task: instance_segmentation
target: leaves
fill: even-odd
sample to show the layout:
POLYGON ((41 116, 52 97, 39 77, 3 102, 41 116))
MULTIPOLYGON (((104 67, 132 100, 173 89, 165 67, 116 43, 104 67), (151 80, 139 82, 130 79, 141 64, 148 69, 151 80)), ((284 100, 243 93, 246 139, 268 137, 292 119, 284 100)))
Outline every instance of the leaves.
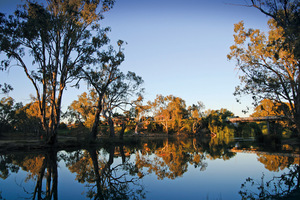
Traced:
MULTIPOLYGON (((275 21, 271 19, 269 23, 270 30, 267 36, 259 30, 251 29, 245 29, 243 22, 241 22, 235 25, 235 44, 230 47, 231 51, 228 55, 228 59, 233 59, 237 60, 237 66, 242 74, 240 77, 240 85, 236 87, 234 95, 240 96, 243 95, 250 95, 252 98, 255 105, 260 101, 266 98, 280 102, 288 102, 294 116, 296 116, 295 103, 298 92, 298 82, 300 81, 298 77, 299 71, 298 62, 295 58, 293 52, 283 47, 285 42, 284 30, 280 27, 278 27, 275 21)), ((287 109, 285 113, 288 116, 292 116, 287 109)))
MULTIPOLYGON (((47 0, 47 6, 32 0, 27 0, 25 4, 12 15, 8 16, 0 13, 0 53, 5 54, 7 58, 2 61, 0 70, 6 70, 10 64, 10 60, 15 60, 17 65, 23 69, 26 76, 31 82, 36 91, 36 96, 43 125, 46 135, 56 136, 56 132, 60 119, 60 112, 63 93, 68 84, 74 81, 79 81, 81 77, 78 76, 84 67, 92 65, 101 62, 98 55, 105 57, 101 50, 103 46, 108 44, 109 40, 106 34, 110 28, 100 28, 99 21, 103 18, 102 14, 112 8, 114 0, 95 1, 93 0, 47 0), (46 117, 46 105, 50 102, 50 117, 46 117), (24 61, 26 55, 26 60, 31 59, 28 63, 24 61)), ((120 63, 124 55, 119 54, 114 60, 109 56, 105 64, 116 65, 120 63)))

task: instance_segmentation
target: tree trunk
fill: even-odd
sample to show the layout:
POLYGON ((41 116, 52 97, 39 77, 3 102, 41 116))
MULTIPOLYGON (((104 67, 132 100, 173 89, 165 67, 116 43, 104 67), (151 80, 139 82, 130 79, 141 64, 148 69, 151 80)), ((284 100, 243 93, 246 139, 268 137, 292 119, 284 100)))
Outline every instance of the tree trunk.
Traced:
POLYGON ((95 179, 96 184, 97 192, 95 199, 104 200, 105 198, 103 192, 104 188, 105 190, 105 185, 103 185, 105 181, 104 180, 108 177, 106 177, 110 168, 113 163, 114 153, 115 147, 112 145, 111 145, 108 154, 109 152, 109 159, 107 163, 106 163, 104 167, 101 166, 101 170, 99 170, 98 158, 96 149, 93 148, 88 150, 89 153, 91 157, 93 163, 95 179), (102 178, 102 182, 101 180, 102 178))
POLYGON ((96 140, 98 130, 98 126, 100 121, 100 114, 102 109, 102 105, 101 100, 102 98, 99 97, 98 101, 97 108, 95 115, 93 126, 91 131, 90 136, 91 141, 96 140))
POLYGON ((136 134, 138 134, 138 130, 139 122, 136 122, 135 133, 136 134))
POLYGON ((167 120, 165 125, 166 129, 166 133, 168 134, 168 122, 167 120))
POLYGON ((298 137, 300 134, 300 85, 299 87, 300 83, 300 73, 297 78, 297 83, 298 87, 296 93, 297 91, 297 93, 294 103, 294 110, 296 110, 292 113, 294 113, 294 122, 296 126, 297 132, 298 137))
POLYGON ((92 149, 88 151, 90 152, 89 153, 91 157, 93 163, 95 179, 97 191, 97 197, 95 199, 103 200, 104 199, 103 192, 103 186, 101 184, 101 180, 100 176, 101 176, 99 169, 97 153, 96 154, 96 149, 92 149))
POLYGON ((56 129, 54 130, 51 132, 50 132, 48 137, 47 138, 47 144, 52 145, 56 144, 57 142, 57 130, 56 129))
POLYGON ((38 175, 36 187, 35 187, 33 199, 35 199, 35 198, 37 194, 37 199, 42 199, 42 184, 43 180, 46 167, 47 161, 45 157, 43 160, 43 163, 38 175))
POLYGON ((49 199, 57 200, 58 198, 58 179, 57 162, 57 152, 52 150, 50 150, 49 155, 49 160, 51 171, 52 177, 50 177, 50 179, 52 178, 52 187, 51 187, 49 199))
POLYGON ((110 145, 109 152, 109 158, 107 163, 105 167, 109 169, 110 169, 110 168, 113 163, 115 150, 115 146, 114 145, 110 145))
POLYGON ((297 135, 300 136, 300 117, 297 117, 295 120, 296 127, 297 131, 297 135))
POLYGON ((299 92, 300 88, 300 86, 297 92, 298 93, 296 97, 296 101, 294 103, 295 108, 294 117, 294 122, 296 126, 297 131, 297 135, 299 136, 300 130, 300 90, 299 92))
POLYGON ((120 152, 122 160, 122 164, 125 164, 126 158, 124 150, 124 146, 122 145, 120 145, 119 148, 120 148, 120 152))
POLYGON ((126 125, 124 121, 122 124, 122 128, 120 132, 119 137, 121 139, 123 139, 124 134, 126 127, 126 125))
POLYGON ((114 123, 111 117, 108 117, 108 120, 110 132, 110 136, 111 138, 115 137, 115 134, 114 123))

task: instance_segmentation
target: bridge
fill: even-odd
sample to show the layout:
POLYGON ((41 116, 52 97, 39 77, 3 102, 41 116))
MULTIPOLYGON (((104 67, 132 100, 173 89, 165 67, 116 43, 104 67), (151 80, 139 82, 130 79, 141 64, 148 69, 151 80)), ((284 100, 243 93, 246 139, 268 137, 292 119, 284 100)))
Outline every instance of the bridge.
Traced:
POLYGON ((300 156, 299 152, 296 151, 295 153, 287 152, 276 153, 272 152, 262 151, 255 149, 246 149, 248 148, 239 149, 235 147, 231 149, 228 151, 235 153, 249 153, 265 155, 272 155, 288 157, 294 157, 296 158, 300 156))
POLYGON ((230 118, 226 120, 232 122, 230 123, 245 122, 253 122, 264 121, 271 122, 284 120, 286 118, 283 116, 268 116, 264 117, 242 117, 230 118))
MULTIPOLYGON (((232 123, 236 123, 251 122, 255 122, 266 121, 267 123, 267 128, 269 134, 270 132, 270 123, 274 123, 273 124, 277 121, 287 120, 285 116, 266 116, 264 117, 242 117, 228 118, 227 121, 232 123)), ((276 130, 275 131, 276 133, 276 130)))

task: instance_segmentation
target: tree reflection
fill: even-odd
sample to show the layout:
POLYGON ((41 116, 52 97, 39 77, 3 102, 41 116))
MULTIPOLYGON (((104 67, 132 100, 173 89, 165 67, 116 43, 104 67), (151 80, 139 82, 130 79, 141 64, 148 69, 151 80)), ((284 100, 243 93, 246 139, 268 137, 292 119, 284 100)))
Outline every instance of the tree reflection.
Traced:
POLYGON ((184 149, 181 147, 176 147, 175 144, 169 144, 167 141, 164 146, 165 147, 159 148, 155 151, 155 156, 152 160, 147 156, 150 154, 144 154, 140 151, 139 150, 136 154, 136 165, 140 172, 141 173, 143 169, 144 168, 148 168, 147 172, 150 173, 154 173, 156 174, 158 179, 162 179, 167 178, 174 179, 179 176, 182 176, 185 171, 186 173, 188 165, 189 157, 188 152, 184 152, 184 149))
MULTIPOLYGON (((300 168, 299 163, 288 166, 288 172, 284 173, 280 176, 274 176, 270 181, 265 181, 265 177, 263 173, 260 181, 255 180, 252 178, 247 178, 245 182, 241 185, 241 189, 239 193, 243 200, 250 199, 252 200, 257 199, 282 199, 290 196, 294 193, 298 191, 299 193, 300 185, 300 168)), ((287 163, 283 161, 283 165, 278 165, 276 166, 282 169, 285 167, 287 163)), ((274 171, 278 171, 278 168, 270 168, 274 171)), ((272 156, 271 160, 274 158, 272 156)))
POLYGON ((300 163, 300 158, 298 157, 292 157, 277 155, 258 154, 257 153, 258 157, 257 160, 263 164, 264 164, 265 168, 269 170, 270 171, 278 172, 280 170, 284 170, 282 169, 288 168, 292 165, 300 163))
POLYGON ((76 178, 79 182, 83 183, 87 183, 88 190, 86 194, 87 198, 100 200, 105 199, 145 199, 145 194, 143 190, 143 186, 138 183, 138 178, 135 172, 135 166, 127 160, 124 151, 123 146, 118 148, 119 152, 116 152, 116 146, 111 145, 105 153, 97 150, 96 148, 91 147, 79 153, 75 153, 72 157, 77 157, 77 160, 70 159, 67 165, 71 172, 77 173, 76 178), (114 154, 120 154, 122 159, 122 163, 114 165, 114 154), (108 159, 103 155, 108 152, 108 159))
POLYGON ((13 161, 13 157, 10 155, 0 155, 0 178, 5 180, 10 174, 11 173, 17 173, 19 170, 19 166, 14 164, 13 161))
POLYGON ((183 175, 188 169, 189 164, 195 166, 193 167, 198 168, 202 171, 206 170, 207 166, 206 158, 214 159, 221 158, 226 160, 236 155, 228 150, 229 144, 219 139, 213 139, 203 140, 199 138, 195 138, 192 140, 184 140, 166 141, 163 146, 158 148, 152 153, 151 151, 147 151, 147 145, 141 150, 136 152, 136 165, 140 173, 144 170, 146 170, 148 174, 152 173, 156 174, 157 178, 161 180, 165 178, 174 179, 183 175))
MULTIPOLYGON (((159 180, 168 179, 175 179, 183 176, 191 166, 200 171, 205 171, 208 166, 207 159, 222 159, 227 160, 236 154, 229 151, 234 144, 230 138, 219 138, 218 136, 213 138, 207 137, 188 139, 181 138, 162 140, 139 140, 134 143, 128 144, 123 143, 118 145, 105 145, 101 147, 89 146, 84 149, 67 151, 62 152, 56 149, 49 149, 40 153, 3 155, 0 161, 0 174, 2 179, 7 178, 12 172, 17 172, 20 168, 28 173, 24 182, 34 181, 34 186, 27 196, 30 195, 31 199, 58 199, 58 162, 63 160, 70 172, 75 174, 75 180, 85 185, 85 198, 102 200, 107 199, 145 199, 145 191, 140 179, 149 174, 154 174, 159 180)), ((286 167, 294 163, 292 162, 287 162, 286 167)), ((21 186, 26 190, 22 182, 21 186)))
MULTIPOLYGON (((19 169, 20 166, 23 170, 28 172, 25 182, 27 182, 30 180, 35 180, 35 186, 33 192, 29 192, 21 183, 20 185, 26 193, 30 195, 29 199, 58 199, 57 189, 58 183, 57 160, 57 151, 52 149, 39 154, 32 154, 28 156, 19 155, 17 156, 6 156, 12 158, 14 159, 7 159, 12 163, 6 162, 7 169, 3 171, 6 172, 10 169, 12 172, 17 172, 13 170, 19 169), (45 186, 42 185, 45 183, 45 186)), ((7 178, 9 174, 5 174, 8 175, 4 178, 7 178)), ((2 168, 2 162, 1 165, 2 168)))
POLYGON ((33 197, 34 200, 36 196, 37 198, 38 199, 51 199, 53 198, 54 200, 58 199, 58 195, 57 191, 58 181, 57 160, 57 151, 53 150, 49 150, 45 155, 42 165, 38 174, 36 186, 34 190, 33 197), (42 185, 44 176, 46 179, 46 190, 45 197, 42 197, 44 193, 43 194, 43 189, 42 185))
POLYGON ((228 150, 233 146, 233 142, 231 141, 229 137, 219 138, 220 137, 215 137, 210 139, 212 140, 209 142, 209 146, 207 150, 209 153, 208 157, 212 160, 219 159, 228 160, 234 156, 236 155, 236 154, 228 150))

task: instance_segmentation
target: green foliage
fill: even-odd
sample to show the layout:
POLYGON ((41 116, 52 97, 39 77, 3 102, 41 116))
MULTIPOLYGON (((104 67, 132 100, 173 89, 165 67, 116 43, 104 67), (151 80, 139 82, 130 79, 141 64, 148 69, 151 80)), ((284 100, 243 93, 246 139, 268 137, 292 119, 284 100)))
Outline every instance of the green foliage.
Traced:
POLYGON ((52 144, 56 142, 56 133, 60 121, 61 107, 63 92, 69 83, 78 79, 78 74, 82 71, 83 67, 104 61, 97 57, 103 53, 99 50, 110 41, 106 34, 110 28, 100 28, 99 22, 103 17, 103 13, 111 8, 114 4, 114 0, 97 1, 72 0, 61 1, 47 0, 47 6, 36 1, 27 0, 24 5, 14 12, 14 15, 6 16, 0 13, 0 52, 6 55, 7 59, 2 60, 0 70, 5 70, 11 65, 15 65, 21 67, 24 71, 25 75, 31 82, 36 91, 36 96, 44 130, 48 139, 48 143, 52 144), (30 66, 25 60, 31 59, 30 66), (47 110, 48 106, 51 109, 47 110))
POLYGON ((176 97, 172 95, 165 96, 159 95, 157 95, 156 99, 152 102, 148 102, 149 106, 154 114, 155 121, 159 122, 163 125, 165 130, 167 133, 172 132, 178 132, 180 129, 181 124, 182 120, 188 117, 188 110, 187 112, 185 101, 179 97, 176 97))
POLYGON ((87 128, 91 128, 93 123, 93 119, 95 114, 95 108, 97 100, 97 95, 95 91, 94 90, 90 90, 88 94, 85 92, 78 96, 78 100, 74 100, 68 108, 67 112, 63 114, 64 119, 68 119, 69 123, 83 123, 87 128))
POLYGON ((10 97, 7 98, 3 97, 0 102, 0 134, 4 132, 7 132, 13 130, 13 126, 15 119, 15 115, 16 109, 14 104, 14 100, 10 97))
POLYGON ((160 124, 150 121, 150 122, 147 126, 147 131, 155 133, 163 132, 163 126, 160 124))
POLYGON ((299 41, 299 3, 292 1, 252 1, 253 5, 274 19, 269 19, 269 32, 266 34, 257 29, 246 29, 242 21, 236 24, 234 28, 235 33, 234 38, 235 44, 230 47, 231 51, 228 55, 228 59, 236 59, 238 68, 242 73, 240 80, 241 84, 236 87, 235 95, 239 97, 243 95, 250 95, 254 101, 254 105, 264 99, 269 99, 283 105, 287 103, 289 109, 283 109, 285 116, 297 126, 298 132, 300 132, 300 114, 299 110, 300 102, 300 98, 298 86, 300 81, 299 76, 299 46, 296 45, 299 41))
POLYGON ((193 133, 193 126, 195 122, 195 120, 185 119, 183 120, 182 121, 180 131, 181 132, 187 133, 189 134, 193 133))
POLYGON ((233 113, 226 109, 221 109, 219 110, 211 110, 207 111, 206 115, 207 115, 203 120, 203 121, 205 125, 210 131, 211 132, 217 134, 218 137, 234 136, 235 129, 233 125, 228 123, 227 120, 228 117, 232 117, 233 115, 233 113))
POLYGON ((236 134, 237 136, 248 137, 254 137, 262 135, 262 128, 259 123, 254 122, 250 122, 252 123, 241 123, 237 126, 236 130, 236 134))
POLYGON ((14 100, 10 97, 6 98, 2 98, 0 104, 0 133, 3 132, 21 132, 26 134, 30 134, 35 133, 33 134, 38 135, 42 133, 42 125, 41 121, 39 117, 36 113, 34 113, 36 103, 34 102, 28 104, 24 106, 20 103, 14 103, 14 100))

